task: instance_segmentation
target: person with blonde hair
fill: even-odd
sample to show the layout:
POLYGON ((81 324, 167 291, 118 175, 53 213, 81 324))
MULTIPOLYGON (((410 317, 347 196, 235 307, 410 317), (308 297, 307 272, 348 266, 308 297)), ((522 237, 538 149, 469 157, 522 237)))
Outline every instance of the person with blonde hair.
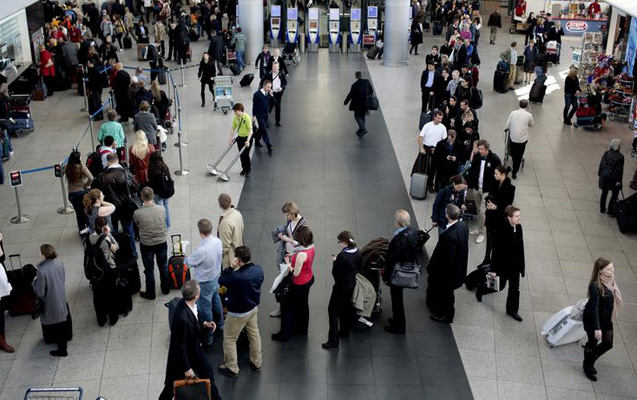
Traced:
POLYGON ((149 144, 146 135, 144 131, 138 130, 135 134, 133 145, 131 146, 129 151, 130 155, 130 165, 131 171, 140 185, 148 182, 148 171, 151 154, 155 151, 155 147, 149 144))
POLYGON ((575 114, 578 108, 577 98, 576 96, 581 90, 579 83, 578 70, 577 68, 571 68, 564 82, 564 97, 565 105, 563 111, 563 123, 566 125, 572 125, 571 120, 575 114))

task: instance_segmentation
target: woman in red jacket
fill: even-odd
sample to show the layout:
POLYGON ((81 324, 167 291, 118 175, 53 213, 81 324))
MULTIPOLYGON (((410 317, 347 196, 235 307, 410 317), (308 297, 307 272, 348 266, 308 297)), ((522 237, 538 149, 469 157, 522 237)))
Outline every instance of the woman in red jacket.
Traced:
POLYGON ((44 45, 39 45, 40 59, 40 73, 43 78, 47 88, 47 96, 53 96, 53 87, 55 76, 55 68, 52 57, 51 53, 46 49, 44 45))

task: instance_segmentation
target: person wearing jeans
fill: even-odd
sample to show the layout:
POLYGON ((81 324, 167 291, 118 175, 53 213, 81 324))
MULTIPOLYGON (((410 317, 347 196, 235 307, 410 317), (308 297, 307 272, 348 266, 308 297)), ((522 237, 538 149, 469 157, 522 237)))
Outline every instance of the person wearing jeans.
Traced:
POLYGON ((223 345, 224 353, 224 363, 219 366, 219 372, 224 375, 237 378, 239 372, 236 343, 244 327, 248 337, 250 359, 249 364, 252 369, 256 371, 260 369, 262 360, 261 347, 261 339, 258 324, 258 307, 260 303, 261 286, 264 280, 263 268, 251 262, 251 253, 249 248, 245 246, 238 246, 234 252, 235 260, 232 265, 222 271, 219 280, 219 284, 227 288, 226 302, 227 312, 225 324, 223 345))
POLYGON ((350 91, 345 100, 344 105, 349 104, 349 110, 354 112, 354 116, 355 120, 358 125, 357 136, 362 137, 368 133, 365 124, 365 117, 368 110, 367 107, 367 97, 373 95, 373 89, 369 80, 362 78, 362 71, 355 71, 356 82, 351 87, 350 91))
MULTIPOLYGON (((200 295, 197 305, 200 316, 205 321, 213 321, 213 311, 220 316, 216 323, 219 330, 223 330, 224 326, 223 310, 219 293, 219 283, 218 281, 221 270, 222 252, 222 241, 213 235, 213 224, 208 218, 200 219, 197 224, 201 241, 198 247, 185 260, 186 265, 193 270, 193 278, 199 282, 200 288, 200 295)), ((206 346, 212 345, 214 337, 212 331, 207 331, 203 333, 202 344, 206 346)))
POLYGON ((577 93, 581 91, 579 84, 578 69, 574 68, 571 68, 568 75, 565 79, 564 86, 564 95, 565 105, 563 111, 563 123, 567 125, 572 125, 571 120, 575 114, 578 108, 577 97, 577 93))
POLYGON ((243 55, 245 51, 247 38, 242 32, 242 28, 237 28, 235 35, 231 41, 231 45, 235 45, 236 60, 239 71, 240 71, 247 67, 243 60, 243 55))
POLYGON ((153 191, 149 186, 142 188, 141 197, 144 203, 141 209, 136 210, 133 216, 133 220, 139 229, 140 243, 140 248, 144 270, 146 286, 146 291, 140 293, 140 297, 151 300, 155 298, 155 284, 154 263, 156 259, 160 274, 160 286, 162 293, 167 294, 170 290, 167 267, 167 243, 166 212, 162 205, 155 204, 153 191))

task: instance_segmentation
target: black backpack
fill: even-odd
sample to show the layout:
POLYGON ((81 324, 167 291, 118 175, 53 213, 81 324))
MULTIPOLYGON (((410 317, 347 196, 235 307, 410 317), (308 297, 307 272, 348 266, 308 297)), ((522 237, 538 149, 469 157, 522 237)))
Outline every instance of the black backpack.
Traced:
POLYGON ((98 146, 98 150, 89 154, 87 158, 86 166, 95 179, 104 170, 102 162, 102 158, 98 151, 100 146, 98 146))
POLYGON ((106 235, 101 235, 95 244, 91 244, 90 238, 87 237, 85 245, 84 262, 84 267, 85 277, 91 282, 98 282, 103 278, 106 272, 110 267, 104 255, 103 251, 100 247, 102 243, 106 238, 106 235))

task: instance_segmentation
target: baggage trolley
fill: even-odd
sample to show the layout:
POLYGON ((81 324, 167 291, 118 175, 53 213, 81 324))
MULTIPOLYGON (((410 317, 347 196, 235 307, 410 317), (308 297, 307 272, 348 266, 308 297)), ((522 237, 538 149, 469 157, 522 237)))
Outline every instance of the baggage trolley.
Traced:
MULTIPOLYGON (((594 129, 598 131, 601 131, 606 121, 607 117, 606 113, 602 113, 601 96, 593 92, 590 86, 588 84, 586 93, 582 93, 577 95, 578 108, 576 112, 576 122, 572 125, 576 128, 594 129)), ((613 115, 612 108, 610 114, 613 115)))
POLYGON ((214 164, 207 164, 206 169, 214 176, 218 176, 218 180, 222 180, 226 182, 230 181, 228 174, 230 170, 240 157, 247 148, 249 152, 250 147, 244 146, 232 160, 228 166, 224 171, 220 172, 217 168, 218 166, 235 144, 237 140, 237 136, 235 136, 230 144, 217 160, 214 164))
MULTIPOLYGON (((505 129, 504 132, 505 142, 505 146, 504 165, 513 167, 512 166, 513 161, 510 155, 510 134, 509 129, 505 129)), ((525 160, 523 157, 519 168, 524 169, 525 164, 525 160)))
MULTIPOLYGON (((25 392, 24 400, 83 400, 83 389, 79 387, 59 388, 53 388, 50 387, 46 388, 30 388, 25 392)), ((98 397, 99 400, 104 398, 98 397)))
POLYGON ((218 76, 214 78, 214 91, 215 95, 214 106, 213 110, 221 109, 224 115, 228 113, 228 112, 235 104, 232 97, 232 90, 233 78, 230 76, 218 76))

